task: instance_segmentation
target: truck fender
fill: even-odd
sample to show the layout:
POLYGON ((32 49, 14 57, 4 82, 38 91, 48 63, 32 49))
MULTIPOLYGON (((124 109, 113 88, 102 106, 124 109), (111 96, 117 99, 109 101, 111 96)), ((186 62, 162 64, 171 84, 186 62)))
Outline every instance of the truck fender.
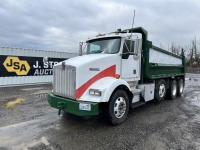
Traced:
POLYGON ((97 81, 89 87, 85 93, 83 94, 79 100, 85 101, 98 102, 108 102, 113 92, 118 86, 122 85, 126 86, 130 91, 130 88, 128 84, 125 80, 113 78, 114 77, 107 77, 103 78, 97 81), (101 91, 101 96, 90 95, 89 92, 90 89, 99 89, 97 90, 101 91))
POLYGON ((104 95, 102 103, 103 102, 108 102, 111 96, 116 88, 122 85, 126 86, 129 90, 130 91, 131 91, 130 87, 126 81, 121 79, 117 79, 113 80, 111 84, 108 86, 107 85, 107 89, 104 95))

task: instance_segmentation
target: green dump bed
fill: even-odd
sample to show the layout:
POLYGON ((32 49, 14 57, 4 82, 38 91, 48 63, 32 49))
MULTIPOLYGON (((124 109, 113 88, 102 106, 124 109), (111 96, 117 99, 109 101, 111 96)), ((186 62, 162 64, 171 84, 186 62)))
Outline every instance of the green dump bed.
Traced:
POLYGON ((184 56, 179 56, 169 52, 157 47, 152 45, 152 42, 148 41, 146 41, 143 52, 144 59, 143 60, 143 72, 144 78, 153 79, 164 78, 166 77, 181 76, 185 74, 185 60, 184 56))
POLYGON ((141 75, 142 81, 145 79, 154 79, 177 76, 184 76, 185 74, 185 59, 183 55, 181 56, 179 56, 164 50, 155 46, 153 46, 151 41, 148 41, 148 33, 144 28, 140 27, 136 27, 136 28, 127 29, 122 31, 121 33, 140 33, 142 36, 143 43, 142 46, 142 56, 143 54, 142 61, 142 77, 141 75))

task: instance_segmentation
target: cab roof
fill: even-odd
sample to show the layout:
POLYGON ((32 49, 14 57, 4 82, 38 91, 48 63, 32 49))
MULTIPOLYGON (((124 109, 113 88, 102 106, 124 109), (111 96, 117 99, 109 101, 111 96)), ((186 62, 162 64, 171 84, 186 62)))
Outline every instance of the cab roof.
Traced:
POLYGON ((86 41, 88 41, 96 39, 106 38, 117 37, 127 37, 131 36, 132 33, 138 33, 142 34, 142 38, 144 42, 145 41, 148 39, 148 33, 144 28, 140 27, 135 27, 137 28, 133 28, 117 31, 105 34, 99 34, 95 37, 90 38, 86 41))

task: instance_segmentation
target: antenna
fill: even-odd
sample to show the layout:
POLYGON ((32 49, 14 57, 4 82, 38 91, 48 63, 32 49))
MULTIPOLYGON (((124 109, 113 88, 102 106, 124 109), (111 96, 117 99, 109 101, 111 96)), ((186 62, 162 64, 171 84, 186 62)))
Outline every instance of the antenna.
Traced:
POLYGON ((115 31, 117 29, 116 26, 116 7, 115 10, 115 31))
MULTIPOLYGON (((132 42, 132 32, 134 31, 131 29, 131 42, 130 42, 130 50, 131 50, 133 44, 133 42, 132 42)), ((134 10, 133 23, 132 23, 132 29, 134 24, 134 19, 135 19, 135 10, 134 10)), ((134 53, 136 53, 134 52, 134 53)), ((134 50, 135 51, 135 50, 134 50)))
POLYGON ((133 28, 135 16, 135 11, 134 9, 134 14, 133 19, 132 28, 133 28))
MULTIPOLYGON (((134 9, 134 14, 133 19, 132 28, 133 28, 135 17, 135 11, 134 9)), ((132 37, 132 30, 131 32, 131 39, 132 37)))

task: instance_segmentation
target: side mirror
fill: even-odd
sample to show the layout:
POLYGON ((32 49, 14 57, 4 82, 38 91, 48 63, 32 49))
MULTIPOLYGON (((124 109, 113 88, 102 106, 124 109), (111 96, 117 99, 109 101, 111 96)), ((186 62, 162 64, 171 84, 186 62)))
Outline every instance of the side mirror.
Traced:
POLYGON ((83 52, 82 49, 83 42, 80 42, 79 45, 79 56, 81 56, 83 52))
POLYGON ((142 39, 137 39, 135 40, 134 53, 137 53, 135 54, 140 53, 141 53, 142 47, 142 39))

